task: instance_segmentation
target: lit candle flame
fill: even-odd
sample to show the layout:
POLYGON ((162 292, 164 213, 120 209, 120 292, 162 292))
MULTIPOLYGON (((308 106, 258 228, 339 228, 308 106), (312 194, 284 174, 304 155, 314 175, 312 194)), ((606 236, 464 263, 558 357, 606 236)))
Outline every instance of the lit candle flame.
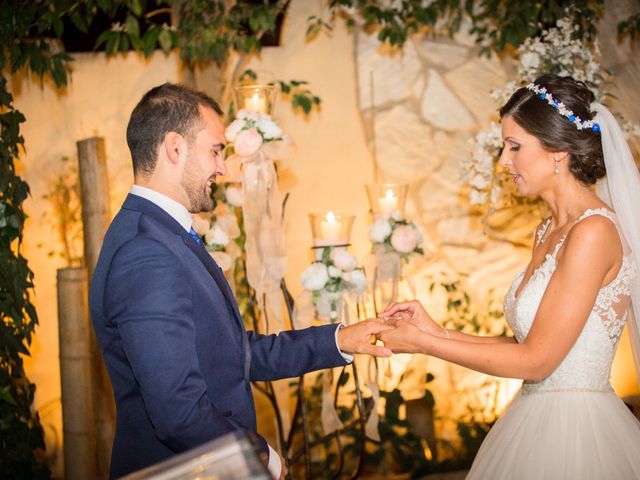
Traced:
POLYGON ((387 199, 391 199, 394 198, 394 195, 392 190, 391 189, 387 189, 385 195, 387 199))
POLYGON ((331 211, 329 211, 326 216, 326 220, 331 223, 336 223, 336 219, 334 213, 331 211))

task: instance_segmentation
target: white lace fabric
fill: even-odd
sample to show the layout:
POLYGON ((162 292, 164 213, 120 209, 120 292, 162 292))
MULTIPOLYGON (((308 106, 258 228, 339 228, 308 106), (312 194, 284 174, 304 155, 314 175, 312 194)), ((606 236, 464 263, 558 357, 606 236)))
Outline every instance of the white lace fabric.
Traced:
MULTIPOLYGON (((524 381, 522 393, 557 391, 612 391, 609 382, 611 367, 619 339, 627 317, 627 313, 630 303, 630 294, 633 280, 638 276, 637 268, 630 255, 625 254, 621 267, 614 280, 600 289, 593 308, 582 331, 573 347, 555 371, 542 381, 536 382, 524 381)), ((556 268, 556 257, 566 237, 566 233, 555 246, 552 254, 547 254, 543 262, 533 273, 516 298, 516 294, 524 276, 524 271, 517 276, 505 298, 504 308, 506 319, 519 344, 526 339, 547 286, 556 268)), ((603 215, 617 225, 614 213, 606 209, 589 209, 575 223, 591 215, 603 215)), ((536 244, 540 242, 551 221, 547 220, 537 232, 536 244)))

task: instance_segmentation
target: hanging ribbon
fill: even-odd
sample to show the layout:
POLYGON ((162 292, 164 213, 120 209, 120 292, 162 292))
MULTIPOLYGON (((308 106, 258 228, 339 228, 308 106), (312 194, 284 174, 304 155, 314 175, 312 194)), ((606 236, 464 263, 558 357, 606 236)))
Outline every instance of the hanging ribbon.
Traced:
POLYGON ((380 395, 379 389, 377 383, 377 367, 374 357, 368 358, 367 381, 367 386, 371 393, 372 397, 372 408, 368 419, 365 426, 365 435, 372 440, 380 442, 381 438, 379 432, 379 421, 378 406, 380 395))
POLYGON ((322 392, 321 420, 322 427, 325 435, 327 435, 343 428, 344 426, 337 413, 334 403, 333 380, 333 369, 327 369, 322 374, 323 389, 322 392))
POLYGON ((247 277, 248 284, 254 289, 259 308, 267 313, 270 320, 269 332, 278 332, 284 329, 284 319, 280 289, 280 285, 287 268, 282 209, 282 198, 278 190, 277 177, 273 159, 286 157, 293 149, 293 143, 287 137, 280 141, 266 142, 254 153, 249 156, 234 155, 227 160, 230 167, 230 179, 236 179, 240 174, 243 191, 243 217, 246 236, 245 244, 247 277))
POLYGON ((375 263, 373 275, 372 289, 376 303, 376 314, 383 310, 389 303, 398 299, 398 289, 402 267, 400 255, 396 252, 389 252, 385 251, 384 246, 377 246, 375 252, 375 263))

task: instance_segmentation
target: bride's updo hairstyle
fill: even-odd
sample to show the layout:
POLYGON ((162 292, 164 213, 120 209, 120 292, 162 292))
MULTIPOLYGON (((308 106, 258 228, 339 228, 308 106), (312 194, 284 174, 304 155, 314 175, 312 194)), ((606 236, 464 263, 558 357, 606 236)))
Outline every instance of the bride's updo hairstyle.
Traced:
POLYGON ((575 121, 566 114, 566 110, 570 111, 585 124, 595 116, 588 108, 595 99, 594 95, 583 82, 575 80, 571 77, 562 77, 548 74, 538 78, 528 87, 519 88, 499 111, 501 118, 510 117, 521 127, 540 141, 544 149, 551 152, 563 151, 570 152, 569 169, 576 178, 585 184, 591 185, 606 174, 603 155, 599 126, 591 127, 582 126, 578 129, 579 120, 575 121), (563 103, 565 110, 561 113, 557 103, 563 103), (551 100, 543 97, 548 93, 551 100), (549 101, 556 101, 555 107, 549 101))

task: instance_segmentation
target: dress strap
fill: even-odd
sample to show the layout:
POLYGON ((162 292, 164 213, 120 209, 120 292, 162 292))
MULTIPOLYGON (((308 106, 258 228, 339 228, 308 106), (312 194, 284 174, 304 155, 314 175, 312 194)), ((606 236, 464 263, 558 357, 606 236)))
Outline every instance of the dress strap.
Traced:
POLYGON ((574 224, 576 224, 585 218, 595 215, 600 215, 605 217, 609 219, 612 223, 617 224, 616 219, 615 213, 607 208, 601 207, 602 208, 588 209, 578 218, 574 224))
POLYGON ((536 233, 536 247, 541 243, 542 239, 547 231, 551 222, 551 217, 548 217, 540 226, 537 230, 536 233))

